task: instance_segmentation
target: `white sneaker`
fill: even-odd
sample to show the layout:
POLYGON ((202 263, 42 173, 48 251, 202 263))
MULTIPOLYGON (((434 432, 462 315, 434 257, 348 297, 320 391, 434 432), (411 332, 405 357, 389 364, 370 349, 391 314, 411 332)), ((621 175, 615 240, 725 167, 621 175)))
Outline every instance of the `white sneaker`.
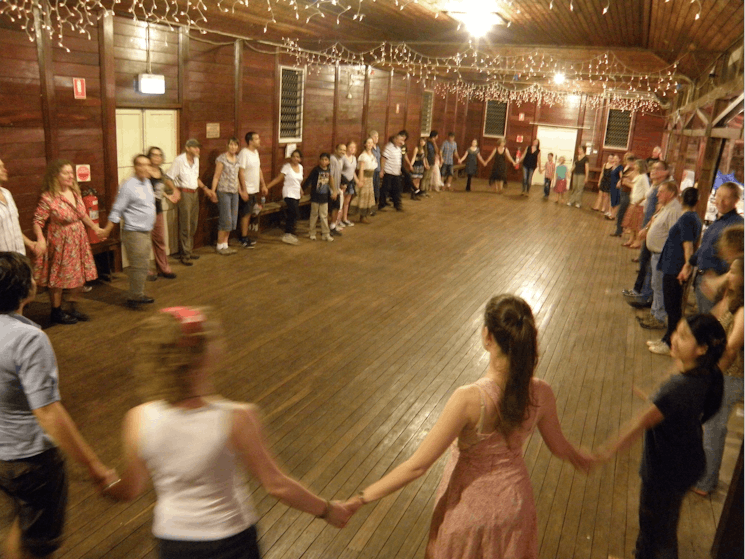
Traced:
POLYGON ((344 220, 342 223, 346 226, 353 227, 355 225, 354 223, 347 220, 344 220))
POLYGON ((336 224, 336 228, 340 230, 345 228, 345 225, 341 222, 340 222, 336 224))
POLYGON ((566 205, 570 207, 571 205, 572 207, 572 203, 571 202, 567 202, 566 205))
POLYGON ((315 241, 316 239, 316 235, 312 234, 310 236, 309 234, 309 239, 315 241))
POLYGON ((650 347, 654 345, 656 345, 662 342, 662 339, 656 339, 654 340, 648 340, 646 343, 647 346, 650 347))
POLYGON ((283 235, 281 239, 284 243, 293 245, 297 245, 298 243, 298 239, 294 236, 288 233, 287 233, 283 235))
POLYGON ((324 235, 322 238, 322 240, 329 242, 333 242, 334 240, 334 238, 332 236, 328 235, 324 235))
POLYGON ((661 341, 657 344, 653 345, 648 348, 650 352, 660 355, 670 355, 670 347, 664 342, 661 341))
POLYGON ((581 204, 580 203, 576 203, 575 206, 576 208, 580 208, 581 206, 581 204))

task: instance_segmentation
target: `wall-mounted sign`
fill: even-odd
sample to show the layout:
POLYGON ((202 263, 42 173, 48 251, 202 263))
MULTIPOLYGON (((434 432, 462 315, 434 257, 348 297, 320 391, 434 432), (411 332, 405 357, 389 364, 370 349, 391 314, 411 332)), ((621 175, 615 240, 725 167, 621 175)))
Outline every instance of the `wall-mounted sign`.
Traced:
POLYGON ((91 174, 90 165, 86 164, 82 165, 76 165, 76 178, 77 182, 89 182, 91 179, 91 174))
POLYGON ((518 120, 520 121, 524 121, 525 119, 525 113, 519 113, 518 120))
POLYGON ((516 142, 518 143, 522 143, 523 141, 523 135, 519 135, 517 136, 516 137, 516 142))
POLYGON ((285 148, 285 158, 289 159, 294 151, 298 148, 296 143, 290 143, 292 144, 287 144, 285 148))
POLYGON ((220 122, 216 123, 206 123, 206 138, 213 139, 220 138, 220 122))
POLYGON ((398 114, 399 114, 400 110, 400 104, 397 103, 396 106, 395 113, 398 114))
POLYGON ((74 96, 75 99, 86 99, 86 82, 84 78, 73 78, 73 82, 74 96))

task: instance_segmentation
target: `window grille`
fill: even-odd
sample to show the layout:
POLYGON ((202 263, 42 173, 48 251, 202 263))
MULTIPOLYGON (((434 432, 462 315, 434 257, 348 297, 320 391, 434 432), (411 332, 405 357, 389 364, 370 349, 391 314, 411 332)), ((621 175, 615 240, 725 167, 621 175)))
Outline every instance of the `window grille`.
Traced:
POLYGON ((486 114, 484 124, 484 136, 489 137, 504 137, 507 117, 507 103, 494 100, 488 100, 486 107, 486 114))
POLYGON ((604 147, 609 148, 624 149, 628 149, 630 131, 631 129, 632 116, 631 112, 614 109, 609 109, 605 134, 604 147))
POLYGON ((280 123, 279 136, 280 142, 302 142, 303 110, 304 71, 295 69, 282 67, 281 72, 280 101, 280 112, 279 119, 280 123))
POLYGON ((420 136, 428 136, 432 127, 432 119, 434 95, 433 91, 424 91, 423 96, 420 115, 420 136))

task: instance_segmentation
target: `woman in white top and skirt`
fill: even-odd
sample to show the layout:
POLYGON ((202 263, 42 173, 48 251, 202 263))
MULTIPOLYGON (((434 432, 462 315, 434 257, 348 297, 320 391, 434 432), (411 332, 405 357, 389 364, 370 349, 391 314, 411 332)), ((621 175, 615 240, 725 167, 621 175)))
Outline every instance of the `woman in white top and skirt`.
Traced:
POLYGON ((253 405, 226 400, 214 393, 210 375, 219 365, 224 343, 216 334, 219 328, 207 319, 203 310, 186 307, 173 307, 162 310, 143 323, 137 345, 139 360, 137 371, 148 389, 147 402, 130 410, 125 417, 123 428, 124 471, 120 479, 107 488, 106 493, 117 500, 132 500, 143 492, 148 478, 152 479, 157 497, 154 513, 153 531, 158 543, 158 556, 163 559, 256 559, 260 557, 255 526, 259 516, 244 488, 239 471, 244 468, 256 477, 268 493, 290 506, 324 519, 333 526, 342 527, 351 515, 341 504, 322 499, 282 472, 266 448, 258 409, 253 405))

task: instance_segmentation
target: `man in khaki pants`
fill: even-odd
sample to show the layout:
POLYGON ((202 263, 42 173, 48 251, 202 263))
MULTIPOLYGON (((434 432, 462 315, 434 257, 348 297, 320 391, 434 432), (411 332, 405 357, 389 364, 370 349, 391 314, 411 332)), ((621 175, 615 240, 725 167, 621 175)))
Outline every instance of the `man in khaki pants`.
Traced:
POLYGON ((198 189, 202 188, 213 203, 217 201, 217 196, 199 179, 199 158, 201 145, 197 139, 189 139, 185 145, 185 152, 175 158, 170 168, 166 174, 181 191, 182 196, 178 204, 179 222, 180 258, 181 263, 188 266, 193 265, 192 261, 200 257, 193 253, 193 238, 197 230, 199 207, 198 189))
POLYGON ((143 304, 155 302, 152 298, 145 296, 144 289, 148 269, 151 241, 150 237, 155 221, 156 216, 154 192, 149 177, 150 160, 144 155, 140 154, 133 159, 135 175, 122 183, 108 218, 109 222, 104 229, 104 236, 108 237, 114 225, 124 219, 121 236, 129 262, 128 271, 130 282, 127 305, 132 308, 137 308, 143 304))

